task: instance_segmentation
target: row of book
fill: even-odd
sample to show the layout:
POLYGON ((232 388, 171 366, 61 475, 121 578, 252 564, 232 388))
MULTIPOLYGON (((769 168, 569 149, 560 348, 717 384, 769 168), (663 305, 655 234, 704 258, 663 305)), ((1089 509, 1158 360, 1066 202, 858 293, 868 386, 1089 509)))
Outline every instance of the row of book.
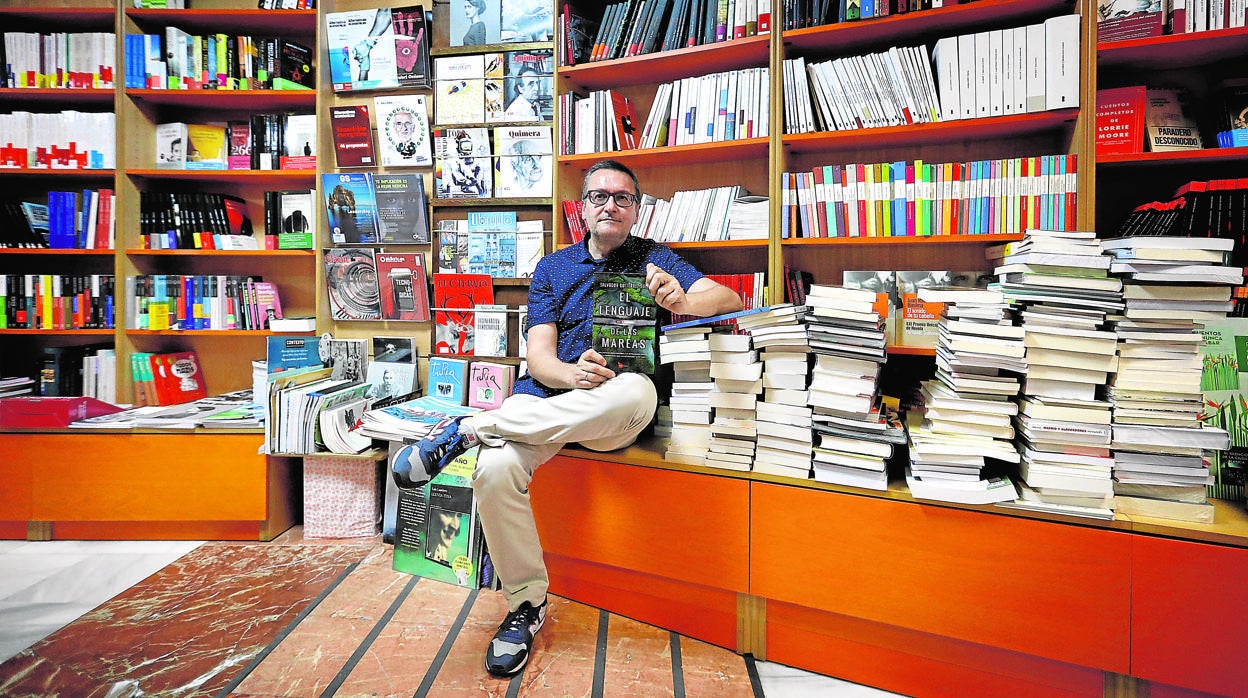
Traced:
POLYGON ((552 48, 520 51, 494 52, 436 58, 434 62, 435 85, 434 122, 442 126, 486 123, 518 123, 551 121, 553 117, 553 81, 554 65, 552 48))
POLYGON ((1173 198, 1167 201, 1148 202, 1136 207, 1124 220, 1117 231, 1121 237, 1138 236, 1176 235, 1180 236, 1228 238, 1236 241, 1231 256, 1231 264, 1238 266, 1248 266, 1248 245, 1244 235, 1248 228, 1248 179, 1191 180, 1178 188, 1173 198))
POLYGON ((281 319, 283 315, 280 293, 276 284, 253 277, 237 275, 197 275, 159 274, 130 276, 125 279, 127 306, 127 329, 144 330, 253 330, 268 329, 270 319, 281 319))
POLYGON ((314 114, 260 113, 251 115, 247 121, 232 121, 225 123, 205 123, 165 122, 157 125, 155 131, 155 166, 159 169, 223 170, 228 169, 273 170, 312 170, 316 168, 316 118, 314 114))
POLYGON ((113 249, 115 241, 115 195, 111 189, 88 190, 66 192, 52 191, 47 193, 46 203, 31 201, 9 201, 0 203, 0 247, 72 249, 113 249))
POLYGON ((77 169, 111 169, 116 167, 115 118, 113 112, 81 112, 74 110, 65 110, 55 113, 36 113, 21 111, 0 114, 0 133, 6 134, 0 149, 0 168, 77 169))
POLYGON ((221 249, 216 243, 223 236, 251 235, 252 231, 244 200, 229 194, 203 192, 183 193, 140 191, 139 231, 145 249, 221 249))
POLYGON ((1077 216, 1077 155, 1065 154, 1008 159, 943 163, 906 162, 827 165, 805 172, 782 173, 782 237, 891 237, 962 234, 1018 233, 1031 228, 1072 230, 1077 216))
POLYGON ((173 405, 195 401, 207 397, 207 387, 201 364, 195 350, 162 353, 135 352, 130 355, 130 366, 135 406, 173 405))
POLYGON ((108 32, 68 33, 4 32, 0 44, 0 87, 13 88, 74 88, 113 88, 115 61, 115 34, 108 32))
POLYGON ((93 397, 108 402, 116 403, 116 351, 109 345, 84 345, 80 346, 56 346, 42 347, 39 354, 38 374, 32 382, 36 389, 29 392, 52 397, 84 396, 93 397))
POLYGON ((470 212, 467 219, 445 219, 439 222, 437 255, 437 273, 462 273, 485 274, 493 278, 524 278, 531 277, 539 260, 544 256, 546 232, 541 221, 517 221, 514 211, 504 212, 470 212))
POLYGON ((861 129, 1030 113, 1079 107, 1080 23, 1079 15, 1061 15, 1039 24, 946 37, 937 40, 929 57, 926 46, 891 48, 886 51, 807 64, 804 58, 786 59, 786 94, 794 94, 798 99, 786 101, 786 133, 861 129))
POLYGON ((162 34, 125 34, 125 86, 129 89, 216 90, 248 90, 252 89, 303 90, 315 89, 315 73, 313 67, 313 50, 283 37, 260 37, 220 33, 203 35, 191 34, 176 27, 167 26, 162 34))
POLYGON ((638 217, 632 231, 633 235, 665 242, 721 241, 731 239, 767 239, 768 228, 741 231, 742 237, 729 238, 730 221, 736 202, 747 193, 740 184, 697 190, 683 190, 674 192, 670 199, 663 199, 644 193, 638 205, 638 217))
POLYGON ((625 0, 606 5, 587 61, 608 60, 682 48, 722 42, 767 33, 770 29, 771 0, 728 0, 724 2, 711 2, 707 0, 677 0, 673 3, 657 3, 640 0, 625 0))
POLYGON ((1140 6, 1105 3, 1098 4, 1097 43, 1156 37, 1166 34, 1183 34, 1244 27, 1248 18, 1248 6, 1240 0, 1168 0, 1140 6))
POLYGON ((111 275, 8 274, 0 276, 0 328, 57 330, 78 329, 104 329, 114 327, 115 276, 111 275))
POLYGON ((829 24, 881 18, 900 14, 930 10, 960 4, 953 0, 795 0, 790 3, 786 3, 782 29, 786 30, 804 28, 829 24))

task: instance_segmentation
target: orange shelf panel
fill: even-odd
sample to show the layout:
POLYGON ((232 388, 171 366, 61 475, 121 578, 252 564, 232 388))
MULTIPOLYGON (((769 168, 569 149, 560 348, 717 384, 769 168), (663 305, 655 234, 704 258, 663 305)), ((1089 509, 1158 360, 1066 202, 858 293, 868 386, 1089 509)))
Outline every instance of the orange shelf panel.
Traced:
POLYGON ((60 169, 0 167, 0 176, 21 176, 90 179, 112 179, 115 175, 115 169, 60 169))
POLYGON ((112 31, 114 25, 115 11, 111 3, 109 6, 93 7, 56 7, 52 6, 32 7, 0 7, 0 18, 9 30, 15 28, 27 31, 46 30, 45 26, 30 26, 36 23, 47 25, 56 25, 60 30, 69 29, 77 31, 112 31), (27 27, 12 27, 15 22, 25 24, 27 27))
POLYGON ((128 329, 124 332, 130 336, 216 336, 245 337, 266 336, 278 334, 307 334, 305 333, 280 333, 267 330, 146 330, 128 329))
POLYGON ((180 90, 136 89, 132 88, 125 91, 126 95, 134 100, 158 105, 197 108, 226 109, 264 109, 275 110, 298 109, 315 109, 316 90, 180 90))
POLYGON ((763 35, 700 46, 558 68, 558 76, 585 90, 608 89, 632 85, 658 83, 710 73, 749 67, 766 67, 769 56, 769 36, 763 35))
POLYGON ((1169 70, 1204 65, 1224 60, 1241 58, 1248 50, 1248 27, 1235 28, 1102 43, 1097 44, 1097 70, 1125 68, 1144 69, 1150 68, 1169 70))
POLYGON ((162 250, 142 249, 127 249, 125 254, 135 256, 182 256, 207 257, 315 257, 315 250, 214 250, 192 249, 166 249, 162 250))
POLYGON ((936 349, 933 347, 920 347, 893 345, 886 346, 886 352, 891 355, 905 355, 928 356, 936 356, 936 349))
POLYGON ((145 27, 173 25, 192 33, 205 30, 268 33, 290 35, 314 35, 316 31, 316 10, 284 10, 280 11, 252 9, 145 9, 133 8, 126 10, 126 16, 145 27))
POLYGON ((1230 162, 1238 163, 1248 158, 1248 147, 1235 147, 1231 148, 1209 148, 1198 150, 1166 152, 1149 152, 1118 154, 1096 155, 1097 166, 1122 167, 1150 167, 1154 166, 1167 167, 1182 164, 1201 164, 1230 162))
POLYGON ((111 329, 63 329, 59 330, 51 329, 29 329, 8 328, 4 329, 0 329, 0 335, 36 335, 59 336, 113 336, 115 330, 111 329))
POLYGON ((790 604, 1092 668, 1128 674, 1130 655, 1130 536, 1116 532, 1001 516, 986 521, 983 513, 848 495, 839 495, 755 482, 751 489, 750 534, 751 594, 790 604))
POLYGON ((0 248, 0 254, 15 255, 76 256, 112 256, 115 250, 97 249, 65 249, 43 248, 0 248))
POLYGON ((614 159, 633 168, 702 164, 767 158, 768 138, 754 138, 676 146, 558 156, 558 164, 582 170, 603 159, 614 159))
POLYGON ((30 102, 43 104, 80 105, 99 105, 112 104, 115 93, 113 89, 95 88, 74 89, 66 88, 0 88, 0 103, 30 102))
POLYGON ((252 185, 261 185, 277 187, 315 186, 316 174, 314 170, 203 170, 157 169, 129 169, 125 172, 132 177, 142 179, 171 179, 210 182, 237 182, 252 185))
POLYGON ((1021 25, 1032 19, 1069 11, 1066 0, 978 0, 974 2, 949 5, 939 8, 854 22, 840 23, 787 31, 783 32, 783 41, 787 48, 801 52, 833 52, 846 55, 859 48, 881 43, 896 44, 906 35, 953 34, 987 24, 1003 24, 1021 25))
POLYGON ((734 248, 741 249, 759 248, 765 250, 768 244, 768 240, 719 240, 715 241, 704 241, 672 242, 664 243, 669 247, 673 249, 701 249, 705 250, 734 248))
POLYGON ((1239 649, 1248 646, 1248 616, 1240 611, 1248 607, 1248 588, 1236 581, 1248 577, 1248 550, 1135 535, 1132 540, 1132 643, 1131 674, 1142 678, 1220 695, 1241 695, 1248 680, 1248 668, 1239 649))
POLYGON ((906 237, 867 237, 845 238, 799 238, 782 240, 783 246, 811 246, 830 245, 834 246, 851 245, 934 245, 957 244, 991 244, 1018 241, 1024 237, 1020 234, 989 234, 985 235, 945 235, 906 237))
POLYGON ((793 154, 903 147, 926 145, 939 145, 959 140, 978 141, 1008 139, 1073 126, 1079 114, 1079 109, 1065 109, 1026 114, 939 122, 845 131, 831 131, 783 135, 783 145, 793 154))

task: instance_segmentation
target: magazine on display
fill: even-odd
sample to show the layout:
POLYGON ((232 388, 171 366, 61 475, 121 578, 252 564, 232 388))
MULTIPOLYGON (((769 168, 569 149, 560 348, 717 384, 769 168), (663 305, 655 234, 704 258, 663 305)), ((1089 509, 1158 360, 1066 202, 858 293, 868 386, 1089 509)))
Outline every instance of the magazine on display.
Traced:
POLYGON ((385 243, 427 244, 430 240, 423 175, 379 173, 373 176, 373 181, 380 231, 380 242, 385 243))
POLYGON ((498 155, 496 159, 495 197, 547 198, 553 195, 553 152, 550 127, 495 127, 495 148, 498 155))
POLYGON ((376 263, 373 250, 368 248, 332 248, 323 250, 323 255, 331 315, 336 320, 381 320, 381 312, 376 263))
POLYGON ((331 82, 335 91, 364 90, 399 86, 392 12, 389 7, 326 13, 326 39, 330 64, 331 82))
POLYGON ((394 253, 379 250, 375 255, 379 290, 380 313, 383 320, 426 321, 430 318, 428 288, 423 253, 417 252, 394 253))
POLYGON ((425 95, 393 95, 374 98, 381 162, 382 166, 409 166, 418 167, 431 166, 433 162, 425 95))
POLYGON ((325 203, 331 243, 336 244, 375 244, 379 239, 376 202, 371 173, 323 173, 322 178, 322 193, 325 203))

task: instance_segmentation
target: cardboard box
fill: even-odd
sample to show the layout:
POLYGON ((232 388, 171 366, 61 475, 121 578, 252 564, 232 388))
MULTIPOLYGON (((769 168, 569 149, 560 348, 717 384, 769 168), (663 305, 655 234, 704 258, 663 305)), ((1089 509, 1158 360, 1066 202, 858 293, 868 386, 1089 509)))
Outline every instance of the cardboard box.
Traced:
POLYGON ((68 427, 72 422, 92 417, 120 412, 122 409, 112 404, 88 397, 21 396, 0 399, 0 427, 68 427))
POLYGON ((376 535, 382 512, 381 506, 382 478, 384 474, 385 453, 381 451, 369 451, 362 455, 324 454, 304 456, 304 537, 309 538, 356 538, 376 535))

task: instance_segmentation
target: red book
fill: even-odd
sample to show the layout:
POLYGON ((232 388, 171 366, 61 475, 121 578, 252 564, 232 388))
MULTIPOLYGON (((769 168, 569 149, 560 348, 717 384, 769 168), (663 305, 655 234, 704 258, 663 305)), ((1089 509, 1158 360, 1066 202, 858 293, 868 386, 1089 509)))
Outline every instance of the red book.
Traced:
POLYGON ((474 354, 475 339, 474 335, 475 321, 474 307, 478 304, 493 304, 494 298, 491 277, 487 274, 475 274, 433 274, 434 286, 435 354, 470 355, 474 354))
POLYGON ((638 147, 637 141, 639 125, 633 103, 626 97, 614 91, 610 91, 614 117, 614 122, 620 150, 630 150, 638 147))
POLYGON ((338 167, 369 167, 378 165, 374 148, 372 127, 368 107, 364 105, 343 105, 330 108, 330 123, 338 167))
POLYGON ((186 351, 163 354, 156 354, 151 357, 153 381, 156 390, 157 402, 162 405, 179 404, 207 397, 206 385, 198 357, 194 351, 186 351))
POLYGON ((413 321, 427 321, 429 317, 428 283, 422 253, 416 252, 395 253, 379 250, 376 255, 377 275, 380 297, 382 319, 413 321))
POLYGON ((1144 141, 1144 121, 1146 101, 1146 87, 1141 85, 1098 90, 1097 95, 1096 124, 1096 155, 1124 153, 1137 153, 1142 152, 1144 141))

